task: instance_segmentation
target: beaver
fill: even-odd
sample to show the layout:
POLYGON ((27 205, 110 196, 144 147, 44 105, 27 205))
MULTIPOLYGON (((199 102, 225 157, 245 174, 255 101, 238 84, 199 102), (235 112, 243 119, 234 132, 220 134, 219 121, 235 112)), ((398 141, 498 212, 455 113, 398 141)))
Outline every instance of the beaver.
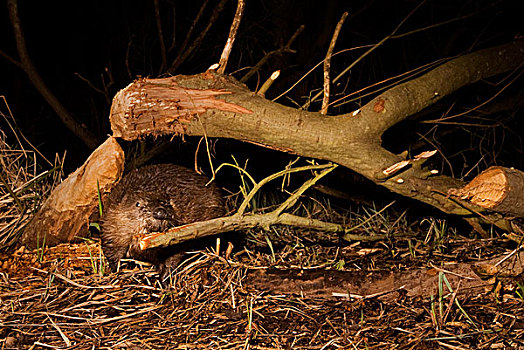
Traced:
POLYGON ((142 167, 134 170, 125 175, 109 194, 100 224, 102 233, 102 248, 109 265, 110 270, 115 271, 120 259, 126 257, 137 260, 149 262, 156 266, 162 280, 169 275, 172 268, 176 267, 184 254, 184 250, 177 246, 164 247, 141 250, 138 244, 138 239, 135 235, 164 231, 172 227, 187 224, 192 222, 208 220, 225 215, 225 207, 223 198, 220 190, 214 183, 207 185, 208 179, 185 167, 172 164, 156 164, 142 167))

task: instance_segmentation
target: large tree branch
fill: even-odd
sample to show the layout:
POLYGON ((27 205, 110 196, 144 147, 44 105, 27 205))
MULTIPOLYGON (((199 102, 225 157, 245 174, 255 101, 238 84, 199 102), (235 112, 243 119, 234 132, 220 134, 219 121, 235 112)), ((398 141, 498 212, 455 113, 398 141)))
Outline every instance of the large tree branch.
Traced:
POLYGON ((371 127, 367 133, 371 137, 380 136, 384 132, 397 123, 433 104, 442 98, 454 92, 462 87, 476 82, 482 79, 502 73, 516 68, 524 62, 524 40, 477 51, 467 55, 457 57, 421 76, 390 89, 378 96, 361 109, 363 121, 371 127))
MULTIPOLYGON (((375 182, 395 192, 430 204, 446 212, 461 215, 472 214, 470 210, 446 196, 448 189, 462 186, 462 181, 444 176, 434 176, 433 172, 422 167, 424 159, 409 162, 409 166, 388 177, 384 175, 384 170, 405 159, 384 149, 381 145, 380 137, 387 128, 428 106, 439 99, 465 85, 518 67, 524 59, 524 41, 519 41, 453 59, 420 77, 389 90, 367 104, 356 115, 326 116, 279 105, 254 94, 231 77, 226 77, 210 72, 192 76, 178 76, 160 79, 140 79, 119 92, 114 99, 110 117, 114 136, 130 140, 151 134, 179 134, 234 138, 308 157, 329 160, 347 167, 375 182)), ((492 216, 487 219, 495 221, 500 217, 492 216)))

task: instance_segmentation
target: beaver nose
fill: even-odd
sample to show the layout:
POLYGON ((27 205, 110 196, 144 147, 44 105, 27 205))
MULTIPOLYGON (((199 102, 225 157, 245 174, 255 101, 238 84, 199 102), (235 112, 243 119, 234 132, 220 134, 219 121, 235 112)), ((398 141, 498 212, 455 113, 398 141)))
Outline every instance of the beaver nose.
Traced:
POLYGON ((152 214, 155 219, 161 220, 165 220, 170 219, 170 217, 167 210, 165 208, 161 207, 158 207, 153 210, 152 214))

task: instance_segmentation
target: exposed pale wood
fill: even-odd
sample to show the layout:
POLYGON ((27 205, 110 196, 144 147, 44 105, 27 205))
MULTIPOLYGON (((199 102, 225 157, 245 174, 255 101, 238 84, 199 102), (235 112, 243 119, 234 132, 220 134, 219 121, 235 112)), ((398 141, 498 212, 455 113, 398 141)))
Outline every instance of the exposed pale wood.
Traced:
POLYGON ((514 169, 506 168, 498 166, 494 166, 487 169, 473 179, 472 181, 462 188, 458 189, 450 189, 449 193, 454 196, 460 197, 460 199, 468 201, 480 207, 491 210, 518 217, 524 217, 524 172, 514 169))
MULTIPOLYGON (((110 117, 112 131, 114 137, 121 137, 128 140, 147 135, 180 134, 185 134, 188 125, 192 122, 196 121, 198 116, 210 110, 217 110, 227 112, 252 114, 253 112, 241 106, 220 100, 215 97, 233 93, 225 89, 190 89, 180 86, 175 77, 168 78, 154 79, 142 78, 129 85, 114 97, 110 117)), ((209 73, 205 73, 201 75, 205 80, 209 73)))
POLYGON ((54 189, 33 218, 25 228, 20 243, 29 248, 41 247, 45 238, 45 246, 51 246, 65 242, 70 242, 86 233, 89 217, 97 206, 97 181, 102 193, 109 191, 114 182, 121 176, 124 168, 124 153, 114 137, 110 137, 96 149, 81 167, 71 174, 59 185, 54 189))

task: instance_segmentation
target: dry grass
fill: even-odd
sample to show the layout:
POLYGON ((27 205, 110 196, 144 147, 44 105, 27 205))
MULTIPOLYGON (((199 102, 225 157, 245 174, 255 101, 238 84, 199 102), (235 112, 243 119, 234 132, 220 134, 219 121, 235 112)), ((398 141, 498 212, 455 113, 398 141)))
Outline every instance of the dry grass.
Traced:
MULTIPOLYGON (((93 267, 101 248, 95 243, 48 248, 42 259, 37 259, 38 253, 20 251, 7 259, 12 267, 0 275, 0 341, 3 349, 40 348, 105 349, 285 349, 433 349, 440 348, 463 349, 520 349, 524 344, 524 302, 518 289, 469 293, 454 286, 456 294, 445 290, 438 294, 409 297, 400 291, 378 298, 348 300, 340 297, 322 297, 295 291, 275 293, 272 283, 254 283, 257 270, 301 268, 300 272, 319 267, 327 271, 334 270, 334 262, 346 260, 344 271, 354 270, 356 266, 370 270, 407 269, 426 264, 428 259, 421 248, 417 250, 421 259, 413 259, 407 246, 395 246, 399 254, 392 258, 391 249, 384 249, 383 243, 374 243, 376 251, 369 255, 357 254, 366 247, 333 247, 326 240, 322 243, 314 242, 315 232, 278 230, 278 239, 272 234, 273 251, 263 244, 268 233, 252 231, 251 240, 242 244, 245 248, 226 259, 224 255, 209 251, 195 253, 179 267, 167 289, 158 284, 156 273, 147 267, 125 263, 118 274, 102 275, 93 267)), ((452 254, 466 261, 473 259, 480 250, 495 251, 504 240, 457 240, 442 249, 441 254, 452 254)))
MULTIPOLYGON (((20 235, 21 231, 43 199, 60 179, 61 175, 61 161, 55 159, 54 165, 42 156, 38 152, 23 136, 16 128, 12 115, 7 115, 0 112, 0 120, 4 121, 1 125, 7 125, 5 133, 0 127, 0 251, 5 250, 12 246, 20 235), (42 170, 43 166, 50 170, 42 170)), ((6 103, 8 113, 9 108, 6 103)))

